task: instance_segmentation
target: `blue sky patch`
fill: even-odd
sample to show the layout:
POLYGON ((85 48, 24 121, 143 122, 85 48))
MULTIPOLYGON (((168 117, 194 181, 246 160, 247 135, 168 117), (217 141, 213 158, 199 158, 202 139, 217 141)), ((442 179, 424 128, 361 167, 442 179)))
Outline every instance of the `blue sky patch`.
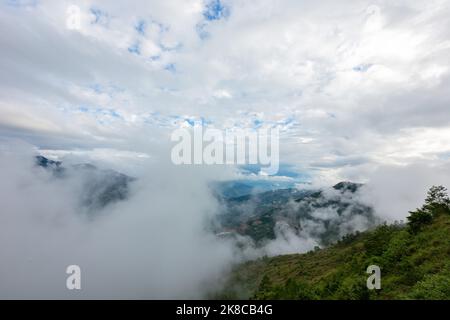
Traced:
POLYGON ((97 24, 106 25, 108 22, 108 13, 96 7, 92 7, 91 6, 90 11, 94 16, 94 20, 90 22, 93 24, 97 24))
POLYGON ((221 18, 225 18, 229 16, 229 8, 222 4, 220 0, 212 0, 206 4, 203 14, 204 18, 209 21, 216 20, 220 20, 221 18))
POLYGON ((258 119, 255 119, 253 122, 254 128, 256 129, 260 127, 261 127, 261 126, 263 123, 263 121, 258 119))
POLYGON ((208 31, 207 32, 208 23, 229 17, 230 13, 230 9, 226 6, 219 0, 211 0, 206 3, 203 13, 204 20, 200 22, 196 25, 196 31, 199 37, 203 40, 208 39, 210 35, 208 31))
POLYGON ((145 33, 146 26, 146 22, 143 20, 141 20, 136 24, 135 29, 139 34, 144 35, 145 33))
POLYGON ((135 42, 132 46, 128 47, 128 51, 135 54, 140 55, 140 48, 139 43, 135 42))

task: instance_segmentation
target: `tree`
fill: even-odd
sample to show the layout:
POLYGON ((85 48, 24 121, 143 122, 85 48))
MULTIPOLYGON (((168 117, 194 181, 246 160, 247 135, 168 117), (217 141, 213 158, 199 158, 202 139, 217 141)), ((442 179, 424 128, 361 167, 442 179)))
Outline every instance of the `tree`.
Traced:
POLYGON ((426 275, 425 277, 412 288, 412 290, 408 296, 408 298, 415 299, 420 299, 447 300, 450 296, 450 278, 448 274, 441 273, 441 274, 426 275))
POLYGON ((255 299, 266 300, 274 299, 276 294, 276 289, 273 284, 271 280, 267 274, 265 274, 262 278, 257 291, 254 297, 255 299))
POLYGON ((278 298, 290 300, 313 300, 318 298, 313 288, 309 284, 305 282, 300 280, 296 280, 290 277, 285 284, 280 290, 278 298))
POLYGON ((449 211, 450 205, 450 199, 447 193, 447 189, 443 186, 432 186, 429 190, 427 194, 427 198, 425 199, 425 203, 422 208, 425 211, 432 215, 435 215, 444 211, 449 211))
POLYGON ((450 213, 450 201, 449 197, 447 193, 447 189, 443 186, 432 186, 429 190, 426 198, 425 203, 422 207, 409 212, 411 216, 407 217, 409 229, 412 233, 417 233, 423 226, 432 222, 433 217, 443 212, 450 213))
POLYGON ((433 217, 429 212, 421 209, 417 209, 414 211, 410 211, 410 216, 407 217, 409 230, 413 233, 417 233, 424 225, 432 223, 433 217))

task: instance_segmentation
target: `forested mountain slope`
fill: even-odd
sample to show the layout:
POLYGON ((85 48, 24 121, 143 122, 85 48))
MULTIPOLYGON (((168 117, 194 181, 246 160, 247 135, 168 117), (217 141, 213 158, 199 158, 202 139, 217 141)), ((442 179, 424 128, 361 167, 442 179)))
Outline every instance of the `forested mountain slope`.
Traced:
POLYGON ((278 299, 450 299, 450 202, 443 187, 433 187, 430 191, 423 207, 410 213, 407 224, 399 223, 389 225, 383 224, 372 230, 348 235, 332 246, 302 254, 287 255, 261 259, 244 263, 235 268, 226 281, 224 290, 215 297, 228 298, 278 299), (378 265, 381 269, 381 290, 367 290, 366 281, 369 276, 366 272, 369 265, 378 265))

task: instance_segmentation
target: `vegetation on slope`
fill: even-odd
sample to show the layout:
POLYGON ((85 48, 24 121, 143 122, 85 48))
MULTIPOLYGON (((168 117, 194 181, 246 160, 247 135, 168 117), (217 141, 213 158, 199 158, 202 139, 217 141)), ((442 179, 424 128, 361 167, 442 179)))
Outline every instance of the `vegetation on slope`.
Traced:
POLYGON ((222 298, 281 299, 450 299, 450 201, 444 187, 431 187, 423 207, 411 212, 407 224, 397 223, 391 225, 383 224, 372 230, 361 233, 349 234, 332 246, 302 254, 287 255, 261 259, 241 264, 231 274, 224 289, 218 297, 222 298), (381 269, 381 290, 368 290, 366 282, 369 275, 365 271, 369 265, 378 265, 381 269))
POLYGON ((281 189, 232 198, 217 197, 223 206, 223 212, 218 215, 218 224, 217 233, 228 232, 232 236, 237 234, 251 238, 257 247, 262 247, 269 241, 277 237, 277 228, 280 224, 289 226, 289 230, 301 237, 307 238, 312 237, 322 246, 326 246, 335 242, 344 234, 351 232, 357 229, 368 229, 380 223, 379 219, 374 214, 372 208, 360 202, 359 191, 361 184, 349 182, 340 182, 332 187, 314 190, 281 189))

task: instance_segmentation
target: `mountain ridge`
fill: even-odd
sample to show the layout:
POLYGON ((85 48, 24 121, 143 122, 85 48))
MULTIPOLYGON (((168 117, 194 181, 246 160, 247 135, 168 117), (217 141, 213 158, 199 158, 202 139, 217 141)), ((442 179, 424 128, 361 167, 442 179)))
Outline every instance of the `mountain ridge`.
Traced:
POLYGON ((81 207, 88 208, 89 212, 93 213, 98 209, 102 209, 109 205, 118 201, 122 201, 128 198, 129 194, 129 186, 136 179, 125 174, 109 169, 100 169, 93 165, 88 163, 81 163, 65 167, 61 161, 57 161, 51 160, 41 155, 36 155, 35 160, 36 166, 41 167, 45 170, 50 170, 57 179, 65 179, 74 174, 82 178, 80 189, 81 194, 79 199, 81 207))
MULTIPOLYGON (((397 222, 389 225, 385 223, 371 230, 349 234, 341 238, 339 242, 322 249, 317 248, 304 254, 281 255, 270 258, 266 257, 243 263, 234 268, 224 280, 223 289, 218 293, 213 294, 212 298, 241 299, 298 299, 302 300, 331 299, 450 299, 450 262, 442 257, 450 257, 450 207, 444 208, 440 205, 430 207, 432 220, 422 220, 419 230, 413 229, 410 217, 408 224, 397 222), (366 285, 366 281, 369 276, 365 271, 370 264, 381 267, 381 290, 369 290, 366 285)), ((411 216, 417 214, 411 211, 411 216)))

